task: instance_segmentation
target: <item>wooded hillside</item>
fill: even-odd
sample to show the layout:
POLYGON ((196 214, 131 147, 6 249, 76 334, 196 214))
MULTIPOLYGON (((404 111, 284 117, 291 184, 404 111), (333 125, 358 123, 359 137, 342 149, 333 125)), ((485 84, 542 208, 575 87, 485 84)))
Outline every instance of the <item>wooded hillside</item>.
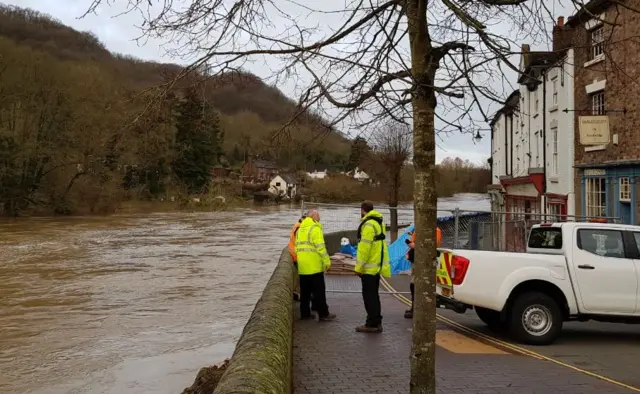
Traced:
POLYGON ((107 212, 133 190, 140 196, 153 197, 176 185, 185 186, 182 178, 176 176, 175 165, 180 157, 181 177, 190 177, 189 190, 201 183, 202 172, 185 168, 194 163, 207 169, 215 165, 239 165, 247 154, 256 154, 293 169, 346 165, 351 143, 335 131, 328 130, 319 117, 309 113, 299 117, 287 134, 292 137, 271 145, 269 138, 271 133, 289 121, 296 110, 295 104, 278 90, 250 74, 234 73, 213 78, 193 89, 185 89, 184 83, 161 104, 141 113, 148 105, 152 92, 139 94, 166 81, 180 70, 180 66, 143 61, 127 56, 113 54, 91 33, 75 31, 52 18, 32 10, 0 5, 0 211, 12 214, 38 207, 58 213, 69 213, 85 209, 92 212, 107 212), (202 119, 178 117, 180 110, 202 106, 202 119), (197 163, 183 157, 188 152, 197 152, 211 152, 213 156, 197 163), (187 130, 189 125, 203 130, 199 133, 177 135, 180 129, 187 130), (197 138, 203 137, 205 128, 208 135, 203 145, 197 138))

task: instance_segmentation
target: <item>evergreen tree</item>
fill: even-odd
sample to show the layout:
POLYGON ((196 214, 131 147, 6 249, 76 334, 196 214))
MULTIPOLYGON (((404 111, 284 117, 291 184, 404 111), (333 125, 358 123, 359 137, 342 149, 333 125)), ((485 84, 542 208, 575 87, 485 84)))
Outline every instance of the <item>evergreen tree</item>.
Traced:
POLYGON ((359 136, 352 141, 350 154, 347 165, 347 169, 348 171, 352 170, 361 165, 364 160, 369 152, 370 148, 366 140, 363 137, 359 136))
POLYGON ((213 169, 221 153, 221 141, 222 135, 219 123, 219 118, 216 112, 202 101, 194 89, 188 89, 183 100, 178 103, 176 109, 176 144, 178 148, 178 154, 173 163, 173 170, 179 180, 186 186, 189 193, 196 193, 204 191, 211 178, 213 169))

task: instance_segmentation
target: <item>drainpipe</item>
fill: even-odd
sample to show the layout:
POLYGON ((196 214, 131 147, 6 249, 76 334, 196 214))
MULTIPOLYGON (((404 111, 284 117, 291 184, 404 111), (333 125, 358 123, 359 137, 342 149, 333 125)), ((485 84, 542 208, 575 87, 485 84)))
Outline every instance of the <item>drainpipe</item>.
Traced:
POLYGON ((547 155, 546 136, 546 74, 547 70, 546 68, 542 70, 543 92, 543 100, 542 129, 543 158, 543 193, 544 201, 543 210, 543 214, 547 215, 547 203, 546 199, 547 187, 547 163, 546 159, 547 155))
POLYGON ((510 176, 509 171, 509 165, 508 167, 509 161, 509 151, 508 147, 507 126, 507 115, 505 111, 504 122, 504 128, 505 148, 505 174, 506 176, 510 176))
POLYGON ((513 176, 513 145, 514 147, 513 140, 513 132, 514 120, 514 116, 513 111, 510 116, 510 136, 512 145, 510 153, 510 175, 513 176))

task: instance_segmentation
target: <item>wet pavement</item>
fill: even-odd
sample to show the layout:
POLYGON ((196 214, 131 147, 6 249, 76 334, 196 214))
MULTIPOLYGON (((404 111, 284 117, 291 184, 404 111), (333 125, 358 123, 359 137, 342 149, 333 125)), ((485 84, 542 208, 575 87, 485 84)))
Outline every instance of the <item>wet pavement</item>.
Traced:
MULTIPOLYGON (((361 334, 354 331, 355 326, 363 323, 364 313, 361 296, 357 294, 328 293, 328 302, 332 311, 338 314, 338 320, 333 322, 297 321, 295 325, 294 350, 294 390, 295 394, 328 393, 339 394, 394 393, 403 394, 409 392, 409 359, 411 340, 412 321, 403 318, 405 306, 391 295, 382 296, 384 333, 380 334, 361 334)), ((450 325, 438 322, 437 333, 436 366, 437 392, 444 394, 496 394, 517 392, 521 394, 538 393, 627 393, 632 391, 553 363, 510 352, 454 331, 450 325)), ((359 288, 359 279, 354 277, 327 277, 327 289, 343 290, 359 288)))
MULTIPOLYGON (((637 373, 637 364, 640 359, 640 325, 588 322, 583 323, 573 322, 565 323, 561 337, 551 345, 545 346, 534 346, 524 345, 514 342, 506 336, 497 334, 491 331, 479 320, 474 311, 468 311, 462 315, 449 310, 438 309, 438 314, 444 318, 468 328, 482 335, 488 336, 512 345, 517 349, 532 352, 534 357, 548 358, 548 362, 553 363, 573 373, 572 367, 636 388, 635 392, 640 392, 640 377, 637 373)), ((409 282, 409 276, 395 276, 388 281, 397 291, 407 291, 409 282)))

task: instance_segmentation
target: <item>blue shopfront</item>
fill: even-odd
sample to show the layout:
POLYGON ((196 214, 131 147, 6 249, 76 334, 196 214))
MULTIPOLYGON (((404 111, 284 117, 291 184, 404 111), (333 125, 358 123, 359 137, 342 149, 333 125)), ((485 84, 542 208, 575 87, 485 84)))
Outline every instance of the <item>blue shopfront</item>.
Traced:
POLYGON ((590 165, 579 168, 579 173, 581 184, 581 214, 589 218, 608 218, 612 221, 615 217, 625 224, 636 224, 638 220, 637 211, 637 196, 636 189, 637 179, 640 175, 640 162, 637 163, 590 165))

